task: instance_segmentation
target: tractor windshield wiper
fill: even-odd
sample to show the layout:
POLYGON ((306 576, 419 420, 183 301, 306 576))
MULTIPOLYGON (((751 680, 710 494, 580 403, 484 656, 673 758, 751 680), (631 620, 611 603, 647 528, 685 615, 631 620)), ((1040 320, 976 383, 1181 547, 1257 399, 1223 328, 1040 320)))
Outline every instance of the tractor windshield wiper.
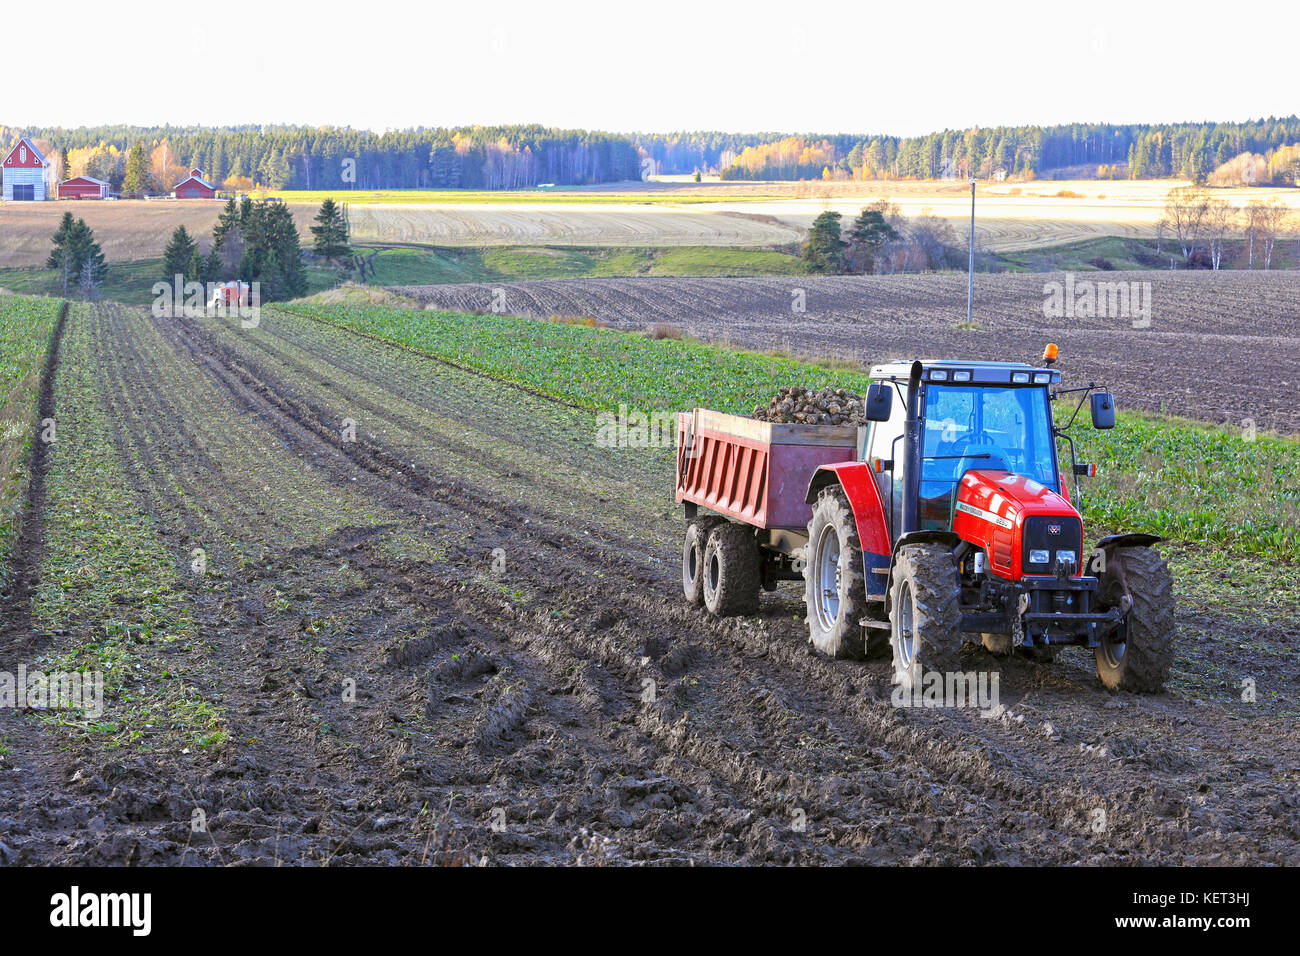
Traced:
POLYGON ((981 459, 988 459, 992 457, 991 453, 981 453, 972 455, 942 455, 922 456, 922 460, 940 460, 981 459))

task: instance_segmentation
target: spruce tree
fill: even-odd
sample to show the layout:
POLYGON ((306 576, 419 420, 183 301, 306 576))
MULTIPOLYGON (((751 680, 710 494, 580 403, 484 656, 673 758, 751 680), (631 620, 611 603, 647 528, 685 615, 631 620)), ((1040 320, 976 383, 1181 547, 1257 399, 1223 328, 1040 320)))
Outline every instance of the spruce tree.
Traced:
POLYGON ((64 212, 60 224, 52 239, 54 247, 49 256, 46 265, 46 269, 61 269, 65 263, 67 243, 74 228, 74 216, 69 212, 64 212))
POLYGON ((169 282, 173 281, 175 276, 179 274, 188 279, 192 259, 198 247, 183 224, 174 231, 164 251, 164 279, 169 282))
POLYGON ((842 271, 844 266, 844 243, 841 237, 840 221, 841 215, 837 212, 828 211, 820 214, 815 219, 808 239, 802 247, 801 254, 810 272, 821 273, 836 273, 842 271))
POLYGON ((315 240, 314 251, 318 256, 331 260, 344 258, 351 253, 348 243, 347 229, 342 210, 332 199, 325 198, 314 221, 318 224, 310 227, 315 240))
POLYGON ((142 195, 150 189, 150 172, 142 141, 137 141, 131 149, 129 153, 122 185, 122 192, 128 195, 135 196, 142 195))

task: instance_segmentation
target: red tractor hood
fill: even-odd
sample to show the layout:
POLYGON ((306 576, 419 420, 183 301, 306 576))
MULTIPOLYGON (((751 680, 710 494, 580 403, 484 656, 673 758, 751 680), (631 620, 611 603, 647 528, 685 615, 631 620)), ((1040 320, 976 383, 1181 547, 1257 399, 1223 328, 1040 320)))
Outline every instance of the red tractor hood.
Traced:
POLYGON ((961 480, 953 520, 953 531, 962 539, 982 547, 987 551, 994 573, 1017 581, 1021 575, 1021 538, 1025 520, 1032 516, 1060 517, 1078 522, 1081 535, 1081 523, 1078 513, 1063 496, 1034 480, 1002 470, 977 470, 968 471, 961 480))

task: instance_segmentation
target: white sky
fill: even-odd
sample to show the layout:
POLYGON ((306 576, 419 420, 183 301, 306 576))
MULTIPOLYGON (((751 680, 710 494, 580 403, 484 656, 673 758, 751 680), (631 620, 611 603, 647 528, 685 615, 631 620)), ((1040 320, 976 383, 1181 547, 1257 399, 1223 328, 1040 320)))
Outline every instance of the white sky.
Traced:
POLYGON ((0 104, 0 122, 15 125, 292 123, 377 129, 527 122, 624 132, 705 129, 736 131, 921 133, 946 128, 1083 121, 1138 122, 1246 119, 1300 111, 1294 75, 1300 4, 1267 0, 1229 9, 1217 4, 1097 0, 951 4, 929 0, 786 2, 578 2, 358 0, 279 5, 273 0, 228 0, 215 4, 129 0, 109 5, 72 0, 54 5, 6 1, 0 66, 7 78, 39 76, 31 85, 9 82, 0 104))

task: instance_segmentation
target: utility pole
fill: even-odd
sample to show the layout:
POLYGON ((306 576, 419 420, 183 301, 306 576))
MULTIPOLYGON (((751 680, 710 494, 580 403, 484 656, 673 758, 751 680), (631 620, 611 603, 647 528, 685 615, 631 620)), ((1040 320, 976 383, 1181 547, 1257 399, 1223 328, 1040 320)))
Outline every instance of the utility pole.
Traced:
POLYGON ((967 325, 970 326, 973 322, 973 287, 974 265, 975 233, 975 196, 976 180, 973 176, 970 181, 971 189, 971 218, 969 252, 968 297, 968 310, 967 325))

